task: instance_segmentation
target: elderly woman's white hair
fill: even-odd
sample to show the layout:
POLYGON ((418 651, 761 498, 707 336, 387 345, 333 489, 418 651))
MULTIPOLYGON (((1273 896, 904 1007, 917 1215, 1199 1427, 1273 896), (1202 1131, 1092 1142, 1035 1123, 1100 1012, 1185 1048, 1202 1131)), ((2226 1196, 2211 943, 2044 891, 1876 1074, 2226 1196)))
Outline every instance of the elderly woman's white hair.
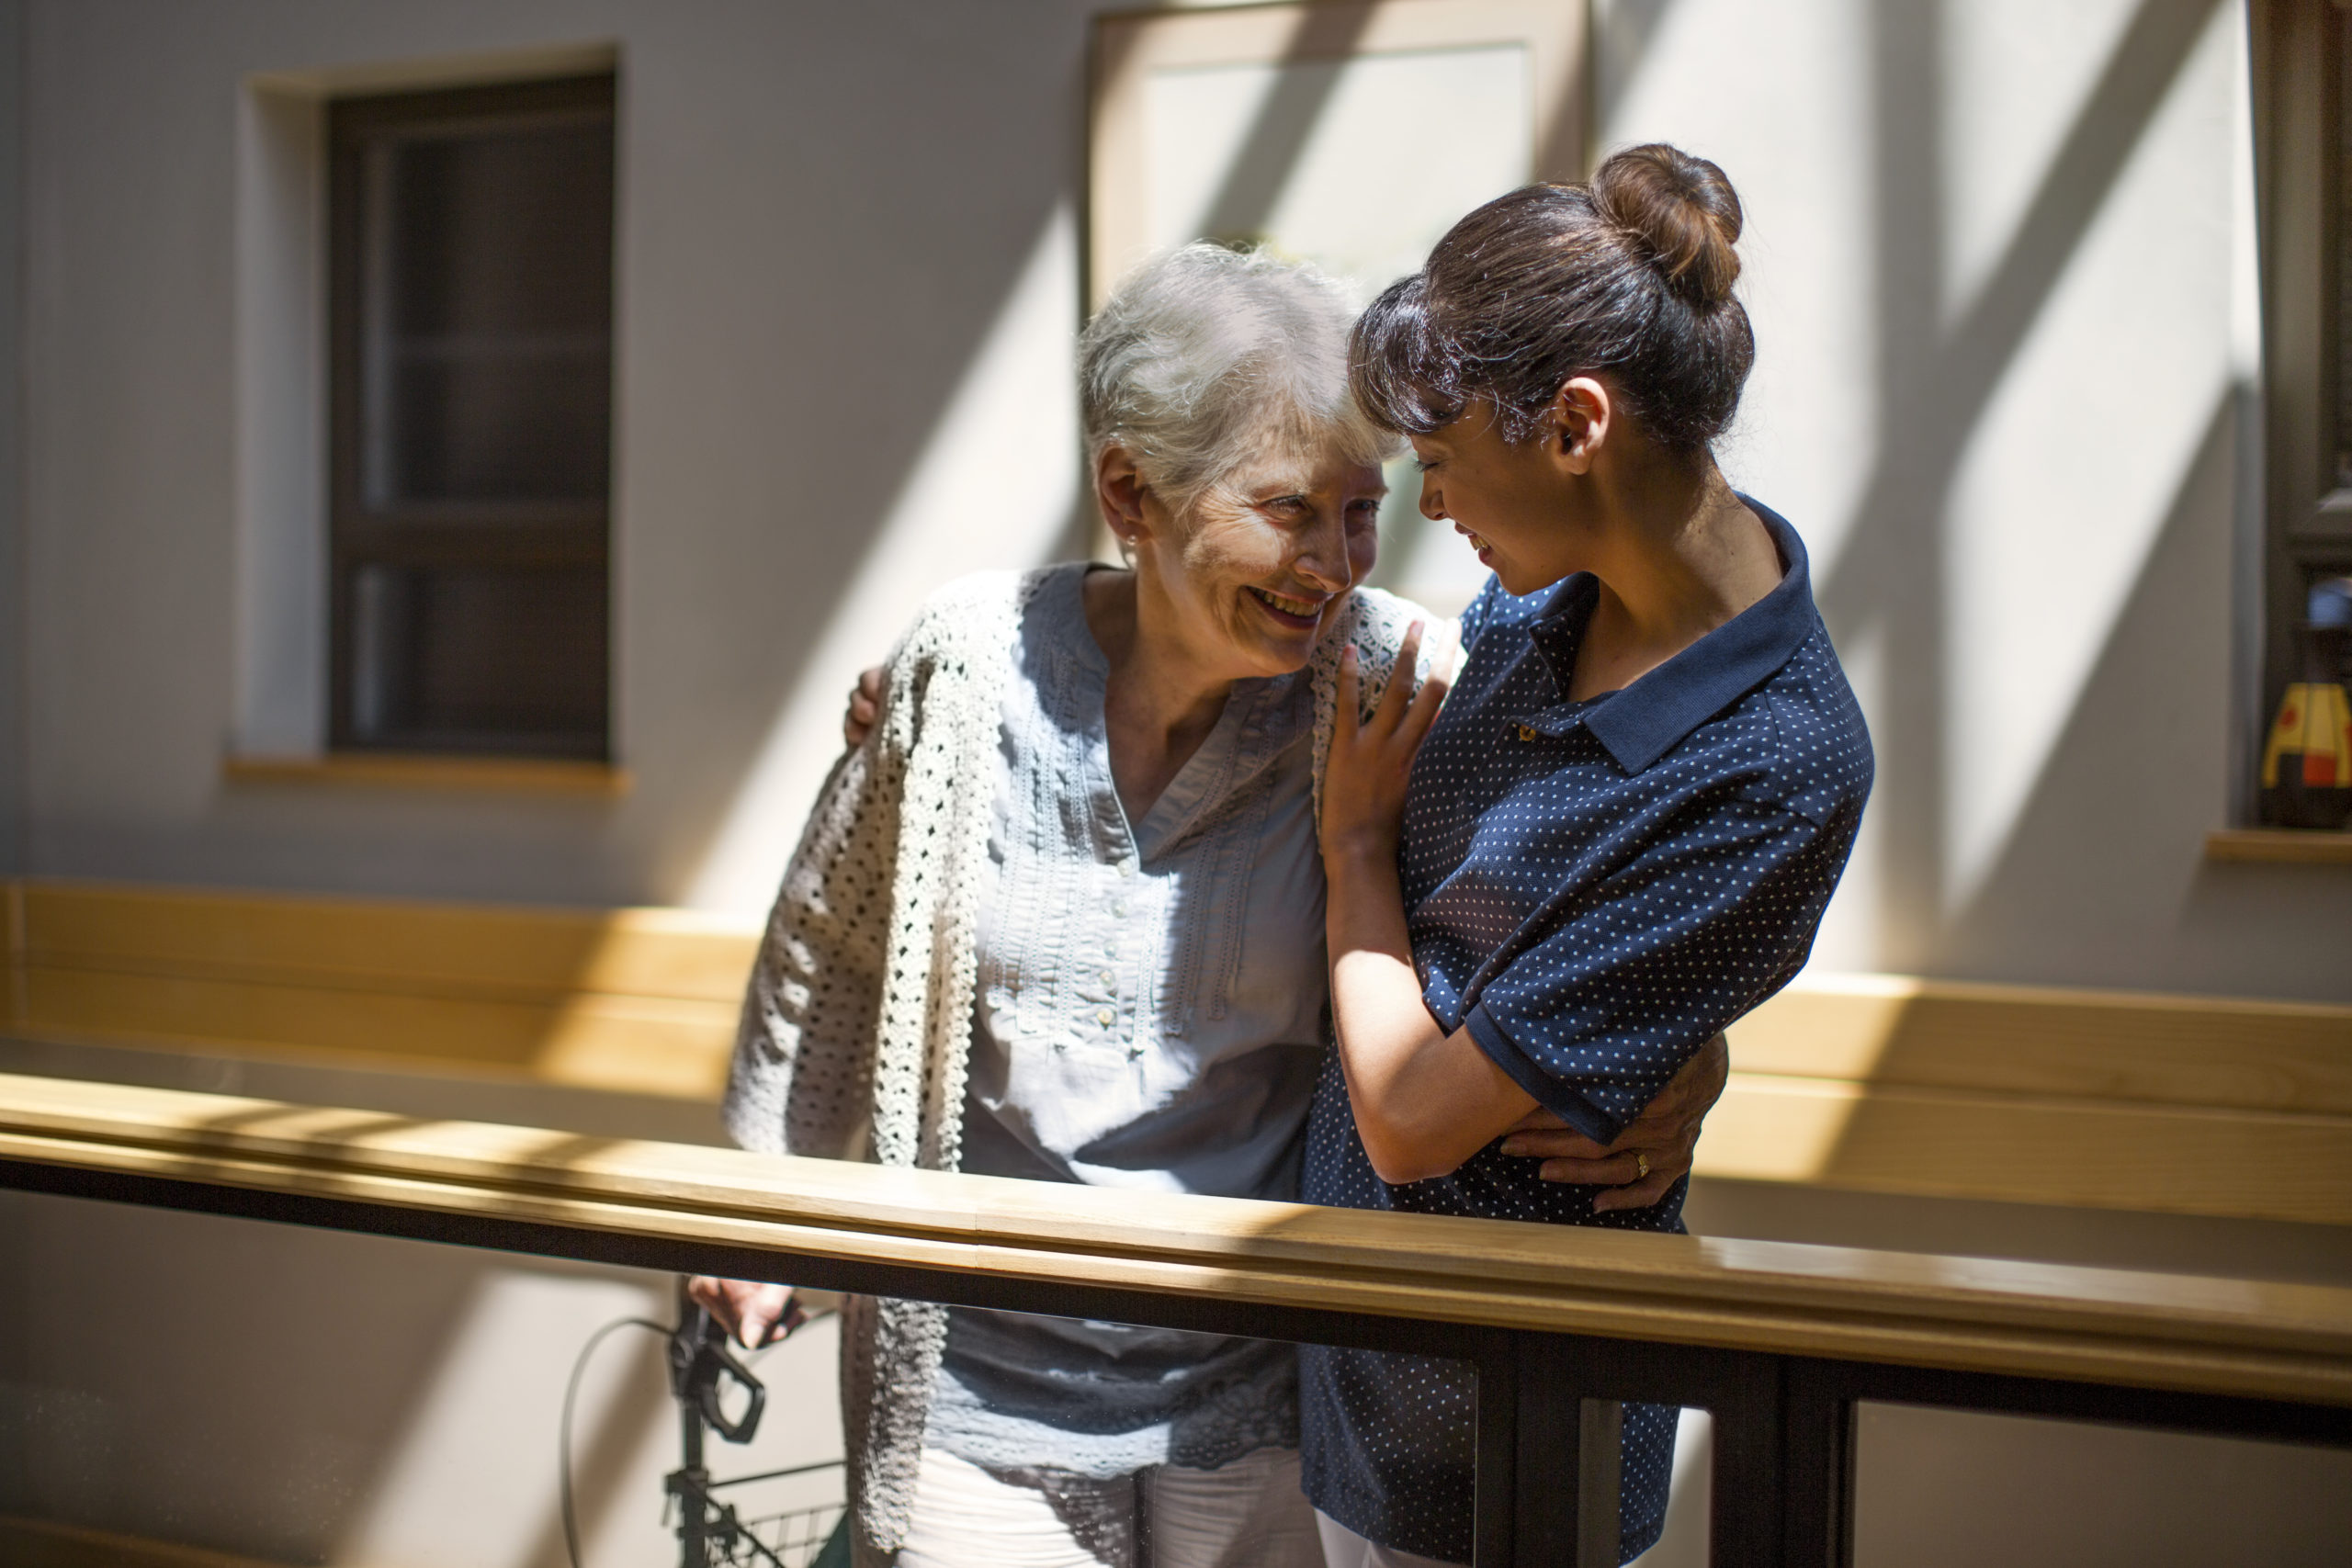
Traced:
POLYGON ((1197 242, 1154 256, 1125 276, 1082 333, 1080 358, 1082 418, 1091 462, 1114 444, 1130 454, 1146 486, 1180 515, 1246 462, 1271 453, 1305 458, 1334 452, 1349 460, 1377 465, 1399 449, 1399 439, 1367 420, 1348 389, 1348 345, 1355 310, 1338 284, 1307 264, 1197 242))

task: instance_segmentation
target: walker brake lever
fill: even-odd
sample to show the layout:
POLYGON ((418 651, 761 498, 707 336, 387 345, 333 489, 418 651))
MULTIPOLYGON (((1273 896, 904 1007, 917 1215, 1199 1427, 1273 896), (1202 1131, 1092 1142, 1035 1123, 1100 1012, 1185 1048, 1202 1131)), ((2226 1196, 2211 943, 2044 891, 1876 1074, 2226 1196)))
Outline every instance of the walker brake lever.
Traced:
POLYGON ((670 1337, 667 1352, 673 1396, 694 1405, 707 1425, 723 1439, 735 1445, 748 1442, 755 1433, 764 1407, 764 1386, 730 1352, 726 1330, 698 1303, 686 1303, 683 1304, 680 1322, 670 1337), (722 1397, 722 1382, 734 1383, 747 1397, 741 1415, 729 1419, 722 1397))

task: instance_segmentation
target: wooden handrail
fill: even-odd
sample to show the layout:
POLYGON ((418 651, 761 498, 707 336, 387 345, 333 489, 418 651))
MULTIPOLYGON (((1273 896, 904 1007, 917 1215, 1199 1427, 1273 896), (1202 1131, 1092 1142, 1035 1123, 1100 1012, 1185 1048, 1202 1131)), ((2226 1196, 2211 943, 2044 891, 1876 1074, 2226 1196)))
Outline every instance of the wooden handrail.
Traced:
POLYGON ((1762 1241, 1655 1235, 1103 1190, 812 1160, 54 1078, 0 1075, 0 1163, 321 1199, 456 1218, 496 1217, 592 1235, 665 1238, 810 1258, 873 1262, 1054 1285, 1227 1297, 1261 1305, 2352 1406, 2352 1290, 1892 1253, 1762 1241))
MULTIPOLYGON (((1701 1177, 1924 1197, 2352 1225, 2352 1007, 1978 984, 1885 976, 1807 975, 1733 1026, 1733 1077, 1697 1151, 1701 1177)), ((0 881, 0 1022, 13 1037, 75 1049, 137 1049, 548 1085, 707 1102, 723 1088, 757 926, 682 909, 532 908, 33 879, 0 881)))

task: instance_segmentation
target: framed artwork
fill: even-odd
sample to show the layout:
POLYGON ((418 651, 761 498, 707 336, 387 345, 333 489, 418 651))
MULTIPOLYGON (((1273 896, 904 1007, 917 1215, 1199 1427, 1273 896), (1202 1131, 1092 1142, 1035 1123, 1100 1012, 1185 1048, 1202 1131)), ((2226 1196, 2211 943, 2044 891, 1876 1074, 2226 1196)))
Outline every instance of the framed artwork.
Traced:
MULTIPOLYGON (((1097 19, 1091 71, 1086 292, 1091 310, 1125 271, 1153 252, 1195 239, 1266 246, 1313 261, 1365 298, 1418 266, 1447 227, 1476 205, 1532 179, 1581 179, 1588 168, 1589 93, 1584 0, 1306 0, 1300 3, 1113 14, 1097 19)), ((1426 529, 1415 508, 1410 465, 1392 465, 1379 580, 1450 614, 1483 581, 1484 572, 1446 530, 1426 529)))

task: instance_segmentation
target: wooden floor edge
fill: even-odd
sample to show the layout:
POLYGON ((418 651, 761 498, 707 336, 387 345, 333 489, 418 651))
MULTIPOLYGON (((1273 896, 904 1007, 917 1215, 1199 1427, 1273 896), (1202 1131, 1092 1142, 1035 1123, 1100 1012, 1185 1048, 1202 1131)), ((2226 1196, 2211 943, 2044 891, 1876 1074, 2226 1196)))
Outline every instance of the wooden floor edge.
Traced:
POLYGON ((222 761, 222 779, 232 784, 277 784, 560 795, 617 798, 629 795, 635 782, 629 770, 609 762, 586 760, 486 757, 464 755, 345 751, 315 755, 232 753, 222 761))
POLYGON ((282 1568, 266 1560, 55 1521, 14 1515, 0 1515, 0 1559, 17 1568, 282 1568))

